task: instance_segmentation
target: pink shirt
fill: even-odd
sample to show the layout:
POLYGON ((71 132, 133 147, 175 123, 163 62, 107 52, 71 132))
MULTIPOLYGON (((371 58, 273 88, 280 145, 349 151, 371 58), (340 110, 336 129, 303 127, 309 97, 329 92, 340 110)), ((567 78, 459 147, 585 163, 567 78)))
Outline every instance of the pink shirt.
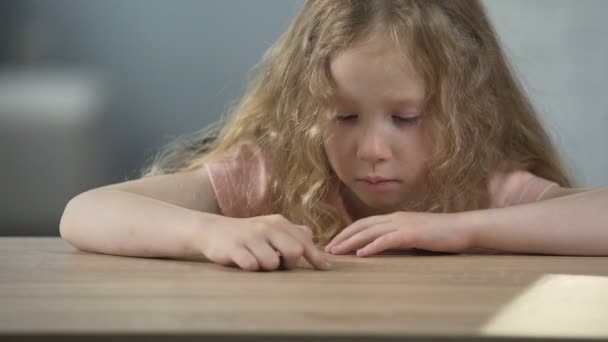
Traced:
MULTIPOLYGON (((223 215, 234 217, 250 217, 271 214, 268 186, 270 178, 265 158, 254 144, 249 143, 243 145, 236 151, 217 160, 210 162, 206 166, 218 203, 223 215)), ((502 172, 495 172, 490 179, 488 187, 490 195, 490 208, 497 208, 516 205, 537 201, 550 187, 559 186, 557 183, 535 175, 527 171, 518 170, 506 173, 502 172)), ((330 191, 326 199, 327 203, 335 206, 346 223, 352 223, 352 219, 347 212, 341 197, 337 191, 330 191)))

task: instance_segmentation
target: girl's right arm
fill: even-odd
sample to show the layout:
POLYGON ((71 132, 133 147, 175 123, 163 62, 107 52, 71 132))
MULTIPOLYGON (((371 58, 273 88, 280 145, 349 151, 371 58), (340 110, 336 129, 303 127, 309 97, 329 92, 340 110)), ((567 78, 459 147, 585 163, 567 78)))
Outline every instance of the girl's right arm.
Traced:
POLYGON ((66 206, 60 222, 60 231, 62 238, 81 250, 109 254, 145 257, 183 257, 203 255, 212 261, 225 265, 234 264, 246 270, 271 269, 279 268, 279 252, 283 257, 288 268, 293 268, 302 255, 316 268, 326 269, 326 262, 313 245, 310 231, 304 227, 296 225, 278 215, 261 216, 249 218, 232 218, 221 215, 207 171, 204 167, 193 171, 143 178, 89 190, 71 199, 66 206))

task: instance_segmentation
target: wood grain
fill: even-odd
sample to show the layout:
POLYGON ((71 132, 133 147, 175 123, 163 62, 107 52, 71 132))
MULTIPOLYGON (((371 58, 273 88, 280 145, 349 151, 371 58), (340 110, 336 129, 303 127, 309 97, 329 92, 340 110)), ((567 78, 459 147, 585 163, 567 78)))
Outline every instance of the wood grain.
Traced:
MULTIPOLYGON (((408 252, 365 258, 353 256, 330 256, 333 266, 331 271, 316 271, 306 264, 295 270, 271 272, 247 272, 210 263, 202 259, 178 260, 134 258, 80 252, 58 238, 0 238, 0 337, 113 335, 216 336, 232 337, 279 336, 308 336, 312 339, 372 336, 379 338, 433 337, 434 338, 490 339, 497 338, 481 330, 500 310, 522 294, 532 284, 546 274, 556 274, 608 276, 608 258, 523 255, 460 255, 408 252)), ((608 307, 589 308, 593 313, 608 312, 608 307)), ((546 333, 545 338, 560 338, 546 333)))

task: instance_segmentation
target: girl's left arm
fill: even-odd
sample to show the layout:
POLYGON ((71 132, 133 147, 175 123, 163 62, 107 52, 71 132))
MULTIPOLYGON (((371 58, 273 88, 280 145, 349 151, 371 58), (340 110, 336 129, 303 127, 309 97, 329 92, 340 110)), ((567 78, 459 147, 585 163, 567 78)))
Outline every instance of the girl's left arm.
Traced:
POLYGON ((556 254, 571 255, 608 255, 608 187, 602 188, 582 189, 555 188, 546 193, 540 201, 526 204, 507 207, 463 212, 459 214, 463 224, 469 225, 472 229, 472 245, 477 248, 526 253, 556 254))

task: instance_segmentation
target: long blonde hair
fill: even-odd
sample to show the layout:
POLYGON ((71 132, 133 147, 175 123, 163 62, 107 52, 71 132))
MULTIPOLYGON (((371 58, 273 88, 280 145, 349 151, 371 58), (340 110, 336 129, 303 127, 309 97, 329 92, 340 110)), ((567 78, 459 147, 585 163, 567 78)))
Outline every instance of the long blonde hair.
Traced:
POLYGON ((211 127, 174 141, 161 150, 143 172, 144 176, 193 170, 223 155, 247 140, 255 142, 269 161, 272 178, 270 189, 273 210, 295 223, 307 225, 313 229, 316 243, 325 243, 345 226, 336 210, 322 201, 332 182, 339 182, 329 164, 323 146, 327 125, 333 113, 334 85, 328 68, 331 58, 362 41, 370 32, 380 30, 408 59, 424 79, 427 99, 425 118, 428 136, 433 143, 433 154, 427 164, 426 197, 408 209, 432 212, 450 212, 486 208, 489 202, 487 182, 491 173, 501 168, 526 170, 565 186, 573 185, 531 103, 512 73, 483 7, 479 1, 463 0, 308 0, 287 30, 267 52, 254 70, 255 75, 241 101, 232 109, 227 117, 211 127))

